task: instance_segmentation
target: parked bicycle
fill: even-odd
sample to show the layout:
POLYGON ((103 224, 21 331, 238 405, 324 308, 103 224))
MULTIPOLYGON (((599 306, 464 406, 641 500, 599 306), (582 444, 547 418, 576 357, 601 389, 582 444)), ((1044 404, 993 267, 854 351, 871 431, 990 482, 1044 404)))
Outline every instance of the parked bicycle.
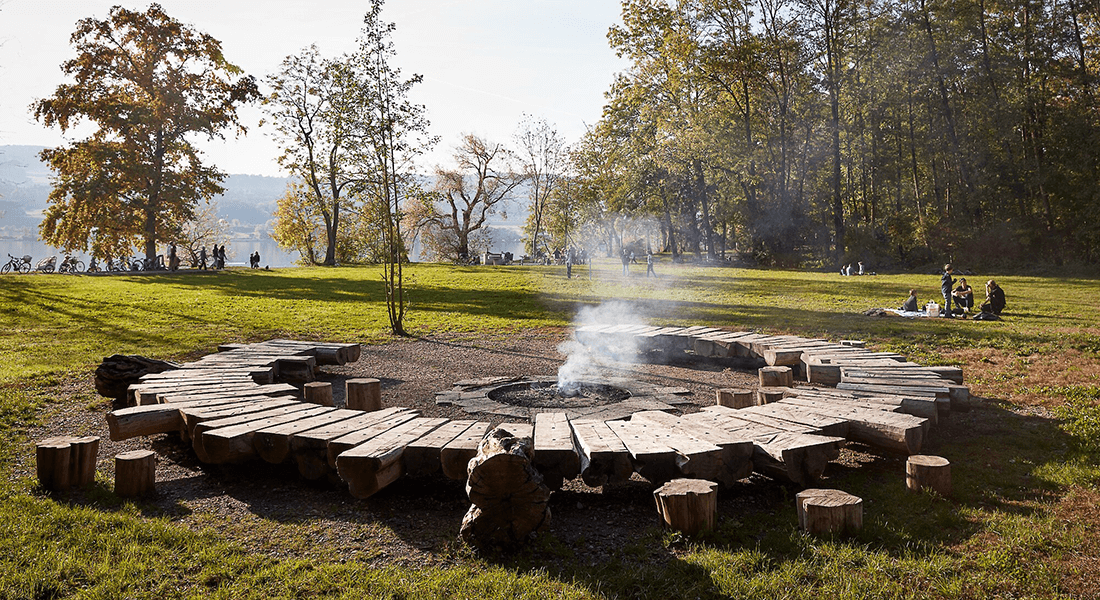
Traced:
POLYGON ((67 255, 58 268, 58 272, 61 273, 76 274, 84 271, 85 267, 84 263, 81 261, 76 259, 70 255, 67 255))
POLYGON ((38 262, 35 268, 36 271, 44 273, 54 273, 56 266, 56 256, 50 256, 38 262))
POLYGON ((25 255, 22 257, 15 257, 9 254, 9 262, 0 267, 0 273, 5 274, 11 271, 24 274, 29 273, 31 269, 30 263, 31 259, 31 255, 25 255))
POLYGON ((92 256, 90 260, 88 265, 87 272, 90 273, 98 273, 102 272, 101 268, 100 268, 96 257, 92 256))
POLYGON ((163 255, 158 255, 153 259, 135 258, 133 262, 133 269, 137 271, 152 271, 167 270, 164 261, 163 255))

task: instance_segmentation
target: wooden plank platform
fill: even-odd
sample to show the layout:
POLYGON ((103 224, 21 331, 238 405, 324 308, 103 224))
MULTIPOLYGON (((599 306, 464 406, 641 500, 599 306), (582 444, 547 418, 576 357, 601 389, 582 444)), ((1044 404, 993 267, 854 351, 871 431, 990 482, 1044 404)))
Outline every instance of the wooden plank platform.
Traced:
POLYGON ((404 463, 402 459, 406 446, 446 423, 448 419, 419 417, 406 422, 339 454, 336 458, 336 465, 340 478, 348 483, 350 492, 354 497, 362 499, 367 498, 399 478, 404 472, 404 463))
POLYGON ((570 423, 580 451, 580 474, 585 484, 594 487, 626 481, 634 471, 630 454, 626 446, 604 421, 575 420, 570 423))

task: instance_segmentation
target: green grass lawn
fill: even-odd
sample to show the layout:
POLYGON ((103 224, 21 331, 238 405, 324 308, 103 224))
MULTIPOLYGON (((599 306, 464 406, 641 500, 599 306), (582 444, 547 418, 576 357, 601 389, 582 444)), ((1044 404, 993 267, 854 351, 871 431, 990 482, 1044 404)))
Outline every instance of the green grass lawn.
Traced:
POLYGON ((619 264, 607 261, 566 280, 563 267, 462 267, 414 264, 405 271, 411 309, 405 326, 414 336, 569 326, 579 308, 625 298, 656 324, 701 324, 838 339, 862 339, 928 364, 962 364, 978 403, 964 424, 945 424, 937 435, 955 466, 955 494, 948 500, 907 493, 854 469, 835 474, 835 483, 865 499, 865 530, 853 539, 820 540, 801 535, 794 526, 793 502, 782 502, 747 519, 721 513, 718 530, 690 543, 656 529, 623 555, 663 552, 675 558, 650 568, 627 559, 546 569, 539 557, 558 553, 552 535, 514 557, 487 559, 460 551, 447 567, 413 570, 323 559, 277 559, 249 552, 214 524, 202 532, 141 513, 140 506, 120 502, 103 487, 102 497, 80 502, 47 496, 15 464, 33 464, 33 443, 26 431, 60 403, 99 404, 85 392, 70 393, 74 379, 86 380, 104 355, 119 353, 182 360, 211 352, 219 343, 280 337, 374 343, 390 341, 381 272, 378 267, 314 268, 122 276, 0 276, 0 466, 6 474, 0 487, 0 598, 271 597, 608 597, 812 597, 1071 597, 1098 594, 1100 515, 1095 514, 1100 478, 1100 332, 1095 279, 988 275, 968 277, 977 294, 991 276, 1008 292, 1008 313, 1002 323, 865 317, 859 313, 870 307, 897 307, 914 286, 922 304, 938 295, 939 277, 931 274, 853 277, 792 271, 658 265, 659 279, 644 279, 644 264, 624 279, 619 264))

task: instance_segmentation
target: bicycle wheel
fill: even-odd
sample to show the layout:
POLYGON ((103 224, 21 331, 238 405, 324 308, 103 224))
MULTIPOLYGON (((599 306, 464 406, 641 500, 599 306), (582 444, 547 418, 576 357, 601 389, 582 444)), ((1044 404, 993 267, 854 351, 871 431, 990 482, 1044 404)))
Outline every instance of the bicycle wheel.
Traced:
POLYGON ((86 268, 84 262, 77 260, 72 266, 72 272, 77 273, 84 272, 86 268))
POLYGON ((0 274, 6 274, 11 271, 11 264, 9 263, 0 267, 0 274))
POLYGON ((45 273, 50 274, 48 273, 53 273, 55 270, 55 265, 51 264, 47 264, 49 265, 44 266, 42 270, 45 273))
POLYGON ((18 265, 17 270, 22 274, 26 274, 30 272, 31 268, 30 264, 25 262, 18 265))
POLYGON ((131 268, 134 271, 144 271, 144 261, 139 259, 135 259, 132 263, 131 268))

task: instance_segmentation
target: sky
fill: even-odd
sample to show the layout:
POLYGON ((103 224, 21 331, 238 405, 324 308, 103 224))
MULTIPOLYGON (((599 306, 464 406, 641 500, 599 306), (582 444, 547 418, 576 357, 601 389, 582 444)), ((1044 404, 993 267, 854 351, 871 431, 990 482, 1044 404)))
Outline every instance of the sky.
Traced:
MULTIPOLYGON (((491 141, 509 143, 525 113, 549 121, 570 144, 600 118, 605 92, 626 63, 609 48, 605 33, 621 18, 619 0, 387 0, 381 18, 397 25, 393 38, 397 54, 395 63, 406 77, 416 73, 425 78, 410 96, 427 107, 432 134, 442 137, 438 147, 424 159, 424 167, 449 164, 462 135, 472 132, 491 141)), ((313 3, 302 0, 160 0, 167 14, 221 41, 226 58, 260 80, 274 72, 285 57, 315 43, 324 57, 334 57, 354 48, 368 1, 328 0, 313 3)), ((119 4, 133 10, 144 10, 150 3, 91 0, 0 0, 0 144, 55 146, 66 141, 60 132, 38 124, 27 108, 36 100, 50 96, 64 78, 59 65, 76 55, 69 42, 77 20, 88 17, 105 19, 111 6, 119 4)), ((199 144, 209 161, 227 173, 282 176, 275 159, 280 153, 269 128, 257 126, 264 113, 257 107, 248 107, 240 113, 249 133, 243 137, 199 144)))

